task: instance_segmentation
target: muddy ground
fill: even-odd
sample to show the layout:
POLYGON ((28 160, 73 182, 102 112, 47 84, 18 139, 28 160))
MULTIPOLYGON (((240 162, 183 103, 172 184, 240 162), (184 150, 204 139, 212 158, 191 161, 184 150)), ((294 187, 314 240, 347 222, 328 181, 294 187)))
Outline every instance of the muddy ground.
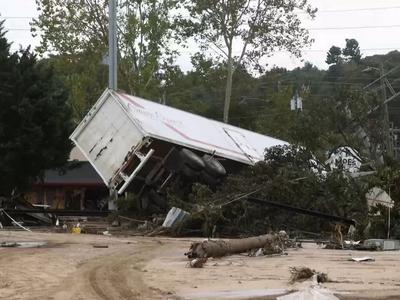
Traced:
POLYGON ((0 231, 0 242, 25 241, 47 242, 47 245, 39 248, 0 248, 0 299, 151 299, 275 299, 277 294, 287 293, 301 286, 288 284, 290 266, 307 266, 326 273, 334 281, 322 285, 327 288, 336 292, 339 299, 400 299, 400 252, 364 252, 320 249, 315 245, 307 245, 302 249, 289 251, 288 256, 262 257, 248 257, 244 255, 237 255, 208 261, 203 269, 188 268, 186 259, 183 254, 187 251, 192 239, 184 238, 180 239, 160 238, 99 236, 95 235, 80 235, 57 233, 35 233, 12 231, 0 231), (375 262, 356 263, 347 260, 352 256, 366 256, 374 256, 375 262), (108 246, 108 248, 96 248, 92 246, 108 246))

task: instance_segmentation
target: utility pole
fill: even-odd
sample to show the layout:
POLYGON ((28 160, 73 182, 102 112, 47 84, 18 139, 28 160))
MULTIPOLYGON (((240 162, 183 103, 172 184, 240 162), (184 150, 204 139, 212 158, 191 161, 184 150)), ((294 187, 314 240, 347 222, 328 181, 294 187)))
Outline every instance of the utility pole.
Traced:
MULTIPOLYGON (((115 91, 117 90, 117 31, 116 10, 117 4, 117 0, 109 0, 109 39, 108 43, 109 49, 108 54, 109 76, 109 81, 108 88, 115 91)), ((110 188, 109 191, 108 210, 117 210, 116 201, 118 197, 118 193, 112 188, 110 188)))
POLYGON ((361 72, 368 72, 372 70, 379 71, 379 78, 370 83, 363 88, 364 90, 370 87, 375 84, 380 83, 380 89, 382 90, 382 94, 383 102, 371 110, 368 114, 372 113, 378 109, 383 106, 384 131, 384 137, 386 152, 389 156, 394 156, 394 147, 392 139, 392 130, 390 127, 390 121, 388 103, 399 96, 400 96, 400 92, 396 92, 391 85, 387 78, 387 76, 400 68, 400 64, 389 71, 385 73, 384 67, 382 62, 379 68, 369 66, 361 72), (387 89, 388 87, 392 95, 387 99, 387 89))
POLYGON ((382 91, 384 107, 384 112, 383 110, 384 116, 384 133, 386 148, 387 153, 389 156, 393 156, 392 145, 390 130, 390 123, 389 116, 388 103, 386 102, 387 98, 386 87, 386 80, 385 82, 386 77, 383 75, 385 74, 384 70, 383 63, 381 63, 380 68, 380 82, 382 91))
POLYGON ((117 31, 116 12, 117 0, 109 0, 109 53, 108 57, 109 71, 109 83, 108 87, 113 90, 117 90, 117 53, 117 31))

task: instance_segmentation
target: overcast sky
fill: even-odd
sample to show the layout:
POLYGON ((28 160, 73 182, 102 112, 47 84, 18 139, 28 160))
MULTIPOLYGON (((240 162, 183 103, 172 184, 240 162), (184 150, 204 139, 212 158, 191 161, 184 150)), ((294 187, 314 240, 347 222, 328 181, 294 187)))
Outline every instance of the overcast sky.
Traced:
MULTIPOLYGON (((382 54, 396 49, 400 50, 400 0, 311 0, 312 5, 320 9, 314 21, 304 20, 304 26, 311 29, 310 34, 316 40, 310 49, 304 49, 303 60, 311 62, 321 68, 326 68, 325 60, 328 49, 333 45, 343 47, 347 38, 354 38, 358 40, 364 56, 375 54, 382 54)), ((5 26, 8 30, 7 37, 13 44, 12 49, 17 50, 20 44, 24 47, 29 45, 36 46, 40 41, 39 37, 33 38, 29 31, 29 18, 37 16, 35 0, 0 0, 0 17, 6 18, 5 26)), ((275 65, 290 69, 303 65, 302 61, 285 53, 277 53, 266 61, 271 66, 275 65)), ((185 53, 179 57, 178 62, 186 71, 190 66, 189 54, 185 53)))

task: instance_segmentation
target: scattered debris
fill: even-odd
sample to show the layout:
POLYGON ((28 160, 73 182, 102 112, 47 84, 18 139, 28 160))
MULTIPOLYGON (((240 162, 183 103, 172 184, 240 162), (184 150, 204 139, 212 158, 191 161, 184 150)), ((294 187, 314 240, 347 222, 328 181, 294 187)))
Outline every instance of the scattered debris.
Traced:
POLYGON ((340 300, 328 289, 320 287, 320 283, 328 282, 329 281, 328 277, 326 273, 318 272, 307 267, 290 267, 290 271, 291 275, 290 283, 292 284, 296 282, 303 282, 307 281, 306 286, 303 286, 300 290, 290 294, 278 297, 277 296, 277 300, 297 300, 301 299, 308 300, 340 300))
POLYGON ((93 246, 92 244, 93 248, 108 248, 109 246, 108 245, 98 244, 93 244, 93 246))
POLYGON ((267 234, 265 235, 241 239, 223 240, 206 240, 202 242, 196 242, 192 243, 189 250, 185 255, 190 259, 196 258, 211 257, 220 257, 237 253, 242 253, 254 249, 258 249, 262 248, 267 249, 276 249, 277 246, 282 245, 281 239, 279 235, 273 234, 267 234))
POLYGON ((379 204, 389 208, 393 208, 394 206, 394 202, 391 198, 385 191, 378 187, 374 187, 368 191, 365 196, 367 201, 368 206, 369 208, 374 207, 375 207, 379 204))
POLYGON ((343 249, 343 245, 342 245, 339 243, 331 241, 330 241, 326 243, 324 249, 328 249, 341 250, 343 249))
POLYGON ((2 242, 1 244, 0 242, 0 247, 17 247, 19 246, 18 243, 14 242, 2 242))
POLYGON ((313 276, 315 276, 316 282, 319 283, 327 282, 328 281, 328 277, 326 273, 318 272, 314 270, 307 267, 290 267, 290 269, 289 270, 291 274, 290 283, 299 282, 300 282, 313 278, 313 276))
POLYGON ((0 209, 0 212, 5 214, 12 222, 12 223, 25 230, 26 231, 31 232, 31 230, 30 229, 23 226, 9 215, 4 209, 0 209))
POLYGON ((121 219, 133 222, 143 223, 147 222, 146 220, 142 220, 134 219, 129 217, 118 215, 118 218, 122 218, 121 219))
POLYGON ((176 228, 178 227, 188 218, 190 214, 187 212, 179 208, 173 207, 169 210, 169 211, 162 225, 162 227, 169 228, 176 228))
POLYGON ((81 228, 80 227, 74 226, 71 231, 73 234, 81 234, 81 228))
POLYGON ((384 239, 369 239, 364 241, 363 246, 367 248, 376 248, 376 250, 386 251, 395 250, 400 250, 400 241, 398 240, 384 239))
POLYGON ((111 236, 111 235, 108 230, 106 231, 105 232, 104 230, 103 235, 110 236, 111 236))
POLYGON ((19 242, 5 242, 7 241, 0 243, 0 247, 7 247, 12 248, 16 247, 21 248, 39 248, 44 246, 48 244, 45 242, 38 242, 34 241, 30 242, 25 241, 19 242))
POLYGON ((193 268, 202 268, 207 261, 207 257, 203 257, 205 258, 196 258, 192 260, 189 262, 189 266, 193 268))
POLYGON ((369 261, 375 261, 375 258, 368 256, 364 256, 366 257, 354 257, 347 259, 350 261, 362 262, 369 261))
POLYGON ((350 248, 360 245, 361 241, 345 240, 344 243, 344 247, 346 248, 350 248))
POLYGON ((153 228, 153 227, 152 223, 148 221, 144 221, 144 223, 143 224, 139 224, 137 227, 137 229, 141 231, 145 231, 152 230, 153 228))

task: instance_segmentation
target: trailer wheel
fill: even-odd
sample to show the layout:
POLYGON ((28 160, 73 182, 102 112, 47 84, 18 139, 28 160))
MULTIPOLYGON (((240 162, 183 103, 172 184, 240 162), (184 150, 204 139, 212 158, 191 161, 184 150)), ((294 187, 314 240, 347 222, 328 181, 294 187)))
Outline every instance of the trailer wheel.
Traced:
POLYGON ((164 211, 167 207, 166 198, 162 195, 158 193, 153 189, 149 189, 142 194, 139 199, 140 201, 140 209, 144 211, 151 212, 157 212, 164 211))
POLYGON ((180 150, 180 156, 184 163, 194 170, 199 171, 204 169, 205 168, 205 164, 203 160, 197 155, 193 152, 185 148, 180 150))
POLYGON ((150 190, 148 194, 151 201, 153 203, 158 207, 164 210, 165 209, 167 208, 166 199, 162 194, 155 192, 157 191, 153 190, 154 189, 150 190))
POLYGON ((150 202, 149 197, 147 192, 145 193, 143 193, 139 198, 139 204, 140 210, 145 211, 148 209, 150 202))
POLYGON ((204 183, 211 187, 215 187, 219 182, 217 178, 214 177, 205 171, 203 170, 199 175, 200 180, 204 183))
POLYGON ((180 169, 181 174, 182 174, 187 178, 194 179, 198 176, 198 172, 190 167, 189 165, 183 164, 180 169))
POLYGON ((206 154, 206 155, 203 156, 202 159, 205 165, 205 171, 211 175, 217 177, 222 177, 226 175, 226 171, 222 164, 217 160, 206 154))

